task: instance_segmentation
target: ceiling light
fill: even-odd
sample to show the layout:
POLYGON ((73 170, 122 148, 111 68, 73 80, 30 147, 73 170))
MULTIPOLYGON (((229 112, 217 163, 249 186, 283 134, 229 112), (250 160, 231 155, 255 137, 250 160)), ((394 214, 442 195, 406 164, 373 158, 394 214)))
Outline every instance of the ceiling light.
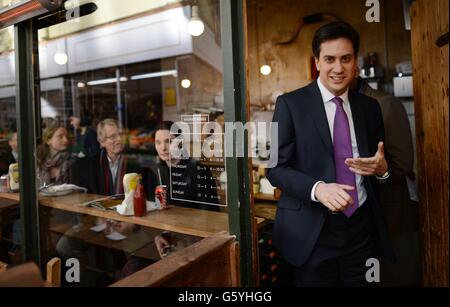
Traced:
POLYGON ((68 57, 66 53, 64 52, 56 52, 54 56, 54 61, 59 65, 65 65, 68 61, 68 57))
POLYGON ((199 9, 197 5, 193 5, 191 9, 191 18, 188 24, 188 29, 189 33, 193 36, 200 36, 204 31, 205 26, 203 22, 199 16, 199 9))
POLYGON ((181 86, 186 89, 190 87, 191 85, 191 81, 188 79, 183 79, 181 82, 181 86))
POLYGON ((149 73, 138 75, 131 76, 130 80, 137 80, 151 78, 167 76, 171 76, 176 77, 177 75, 177 70, 168 70, 166 71, 165 71, 149 73))
MULTIPOLYGON (((88 80, 87 85, 91 86, 98 85, 106 84, 115 83, 117 82, 117 78, 107 78, 109 79, 104 79, 89 81, 88 80)), ((119 81, 124 82, 128 81, 128 78, 126 77, 120 77, 119 81)))
POLYGON ((272 69, 271 68, 269 65, 264 65, 260 67, 260 70, 261 74, 265 75, 269 75, 270 74, 272 69))
POLYGON ((83 82, 78 82, 77 85, 78 88, 82 88, 86 87, 86 84, 83 82))

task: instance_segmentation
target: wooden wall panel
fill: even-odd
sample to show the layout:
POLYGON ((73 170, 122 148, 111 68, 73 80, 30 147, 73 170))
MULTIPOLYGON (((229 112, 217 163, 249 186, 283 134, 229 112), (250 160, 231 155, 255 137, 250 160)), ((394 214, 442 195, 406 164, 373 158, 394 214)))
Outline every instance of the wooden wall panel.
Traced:
POLYGON ((296 40, 288 45, 277 45, 276 42, 291 35, 295 28, 297 21, 304 16, 321 13, 330 13, 351 24, 359 31, 361 39, 360 54, 365 57, 368 52, 377 52, 379 62, 386 71, 386 80, 391 83, 396 63, 411 60, 410 32, 405 30, 403 12, 402 0, 380 0, 380 22, 368 23, 365 17, 367 9, 363 0, 261 0, 247 0, 248 28, 248 53, 250 104, 258 105, 270 103, 272 94, 278 92, 287 92, 306 85, 311 81, 309 74, 309 65, 312 54, 311 44, 314 33, 319 27, 327 22, 309 24, 302 28, 296 40), (259 73, 259 67, 264 64, 270 64, 273 72, 268 76, 264 76, 259 73))
POLYGON ((449 64, 448 60, 449 52, 448 45, 438 48, 435 43, 438 37, 449 31, 448 0, 416 0, 411 8, 412 27, 411 40, 414 73, 414 88, 416 123, 416 137, 418 168, 418 181, 421 210, 421 227, 423 258, 423 282, 425 286, 449 286, 448 224, 449 146, 449 125, 448 118, 449 114, 448 77, 449 64))

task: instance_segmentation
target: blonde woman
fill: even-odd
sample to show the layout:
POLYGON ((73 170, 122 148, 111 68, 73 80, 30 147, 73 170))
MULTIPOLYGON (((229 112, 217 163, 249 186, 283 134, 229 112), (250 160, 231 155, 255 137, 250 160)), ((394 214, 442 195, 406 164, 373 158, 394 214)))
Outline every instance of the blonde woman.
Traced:
POLYGON ((71 174, 70 170, 73 163, 73 160, 69 151, 69 142, 67 129, 61 126, 50 126, 43 131, 42 144, 38 147, 37 154, 38 174, 41 184, 48 184, 52 183, 59 184, 71 182, 71 174))

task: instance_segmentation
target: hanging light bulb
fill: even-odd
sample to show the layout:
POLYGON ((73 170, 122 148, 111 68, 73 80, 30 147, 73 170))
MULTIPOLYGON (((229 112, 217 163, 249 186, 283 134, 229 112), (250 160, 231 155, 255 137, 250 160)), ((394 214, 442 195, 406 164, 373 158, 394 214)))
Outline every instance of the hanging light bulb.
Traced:
POLYGON ((191 82, 189 79, 183 79, 181 82, 181 86, 186 89, 190 87, 192 83, 191 82))
POLYGON ((272 70, 270 66, 268 65, 262 65, 260 68, 260 70, 261 74, 266 75, 266 76, 270 74, 272 70))
POLYGON ((68 61, 68 57, 66 53, 58 51, 58 52, 55 53, 54 57, 54 61, 59 65, 65 65, 68 61))
POLYGON ((191 18, 188 24, 188 29, 189 33, 193 36, 200 36, 204 31, 205 26, 203 22, 199 16, 199 9, 197 5, 193 5, 191 9, 192 13, 191 14, 191 18))

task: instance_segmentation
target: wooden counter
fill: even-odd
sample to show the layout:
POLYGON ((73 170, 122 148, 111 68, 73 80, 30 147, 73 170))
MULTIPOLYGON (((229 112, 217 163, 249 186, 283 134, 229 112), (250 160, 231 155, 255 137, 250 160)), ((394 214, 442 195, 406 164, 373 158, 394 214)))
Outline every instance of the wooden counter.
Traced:
MULTIPOLYGON (((173 206, 166 210, 160 210, 149 212, 145 217, 125 216, 121 215, 113 211, 105 211, 94 208, 86 207, 86 204, 96 199, 103 198, 106 196, 92 194, 78 193, 73 193, 66 196, 52 197, 39 196, 40 205, 47 207, 76 213, 80 213, 98 217, 108 218, 116 220, 135 224, 147 227, 176 232, 189 235, 201 237, 208 237, 224 230, 228 232, 228 213, 222 212, 217 212, 173 206)), ((19 201, 19 193, 0 193, 1 198, 19 201)), ((262 223, 264 219, 256 217, 258 225, 262 223)))

